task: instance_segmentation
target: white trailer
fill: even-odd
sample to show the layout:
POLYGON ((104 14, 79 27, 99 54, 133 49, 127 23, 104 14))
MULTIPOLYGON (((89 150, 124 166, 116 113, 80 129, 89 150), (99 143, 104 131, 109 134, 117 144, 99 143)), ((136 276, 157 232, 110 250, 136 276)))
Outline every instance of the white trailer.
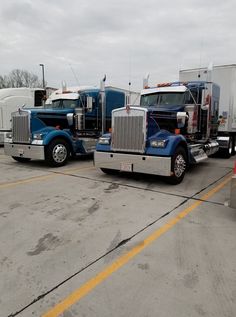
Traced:
POLYGON ((26 108, 39 107, 43 107, 43 100, 45 99, 46 93, 44 89, 38 88, 28 88, 24 87, 22 88, 8 88, 0 89, 0 144, 3 145, 6 134, 11 131, 11 113, 15 111, 24 106, 26 108))
POLYGON ((206 68, 187 69, 179 71, 179 80, 183 82, 185 81, 196 80, 211 81, 217 83, 220 87, 219 115, 218 142, 220 146, 220 151, 225 157, 229 157, 235 153, 236 139, 236 64, 231 64, 229 65, 225 65, 215 66, 211 69, 206 68))

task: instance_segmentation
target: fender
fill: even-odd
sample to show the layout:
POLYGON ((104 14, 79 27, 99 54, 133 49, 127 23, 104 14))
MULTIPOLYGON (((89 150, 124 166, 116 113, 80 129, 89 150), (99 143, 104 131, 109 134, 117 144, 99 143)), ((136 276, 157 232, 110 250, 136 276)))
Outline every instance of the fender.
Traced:
POLYGON ((109 139, 110 141, 110 143, 108 144, 101 144, 100 145, 99 140, 96 145, 96 150, 99 151, 111 152, 111 133, 105 133, 107 134, 103 134, 102 137, 105 138, 109 139))
POLYGON ((73 147, 71 138, 71 134, 70 136, 69 132, 62 130, 53 129, 47 134, 43 141, 43 145, 45 146, 49 144, 52 140, 53 139, 57 138, 61 138, 66 139, 73 149, 73 147))
POLYGON ((150 138, 147 143, 146 153, 147 155, 164 156, 173 156, 175 152, 177 147, 180 145, 186 149, 186 154, 188 157, 187 144, 186 140, 183 135, 177 134, 179 135, 172 134, 167 131, 166 135, 162 130, 162 134, 158 133, 150 138), (158 139, 166 140, 166 146, 163 148, 150 147, 150 142, 151 140, 155 140, 158 139))

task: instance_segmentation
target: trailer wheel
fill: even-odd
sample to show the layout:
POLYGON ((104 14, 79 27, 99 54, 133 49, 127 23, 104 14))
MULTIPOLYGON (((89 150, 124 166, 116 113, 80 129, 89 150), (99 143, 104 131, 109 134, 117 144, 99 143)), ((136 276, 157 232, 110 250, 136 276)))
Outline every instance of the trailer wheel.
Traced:
POLYGON ((62 166, 66 164, 70 154, 69 146, 67 142, 65 140, 61 139, 55 139, 51 141, 47 147, 45 153, 46 161, 49 165, 54 167, 58 167, 62 166))
POLYGON ((171 163, 171 167, 172 175, 167 179, 170 184, 175 185, 176 185, 182 182, 183 178, 184 178, 187 166, 187 158, 185 149, 182 147, 177 147, 177 148, 174 155, 172 156, 171 163))
POLYGON ((13 156, 12 157, 15 161, 23 163, 28 162, 32 159, 28 158, 22 157, 17 157, 13 156))

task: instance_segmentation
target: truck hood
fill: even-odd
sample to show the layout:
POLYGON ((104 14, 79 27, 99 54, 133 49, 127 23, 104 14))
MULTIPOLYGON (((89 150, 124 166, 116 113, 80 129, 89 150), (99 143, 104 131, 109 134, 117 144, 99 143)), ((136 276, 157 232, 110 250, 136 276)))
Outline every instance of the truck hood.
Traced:
POLYGON ((50 127, 54 127, 61 129, 68 129, 69 127, 67 116, 68 113, 74 113, 74 109, 59 109, 61 110, 55 109, 48 109, 40 108, 42 109, 37 109, 33 108, 35 109, 30 109, 31 113, 31 119, 35 130, 37 130, 45 126, 50 127))
POLYGON ((75 111, 72 109, 49 109, 41 108, 39 109, 31 108, 26 110, 30 110, 31 114, 34 116, 38 114, 43 114, 47 115, 48 114, 53 115, 51 114, 58 115, 67 115, 68 113, 72 113, 75 111))
POLYGON ((178 112, 184 112, 185 110, 185 105, 159 105, 157 106, 149 107, 148 110, 148 120, 149 124, 148 135, 150 136, 157 132, 158 130, 162 129, 168 131, 172 133, 175 133, 175 129, 177 129, 178 128, 177 115, 178 112))

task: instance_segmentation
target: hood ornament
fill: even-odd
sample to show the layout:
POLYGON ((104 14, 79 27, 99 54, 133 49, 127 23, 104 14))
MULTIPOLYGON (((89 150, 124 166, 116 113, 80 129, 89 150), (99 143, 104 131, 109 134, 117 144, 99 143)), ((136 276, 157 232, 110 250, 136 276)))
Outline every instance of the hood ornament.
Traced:
POLYGON ((131 105, 126 105, 126 110, 127 114, 129 114, 131 109, 130 106, 131 105))

